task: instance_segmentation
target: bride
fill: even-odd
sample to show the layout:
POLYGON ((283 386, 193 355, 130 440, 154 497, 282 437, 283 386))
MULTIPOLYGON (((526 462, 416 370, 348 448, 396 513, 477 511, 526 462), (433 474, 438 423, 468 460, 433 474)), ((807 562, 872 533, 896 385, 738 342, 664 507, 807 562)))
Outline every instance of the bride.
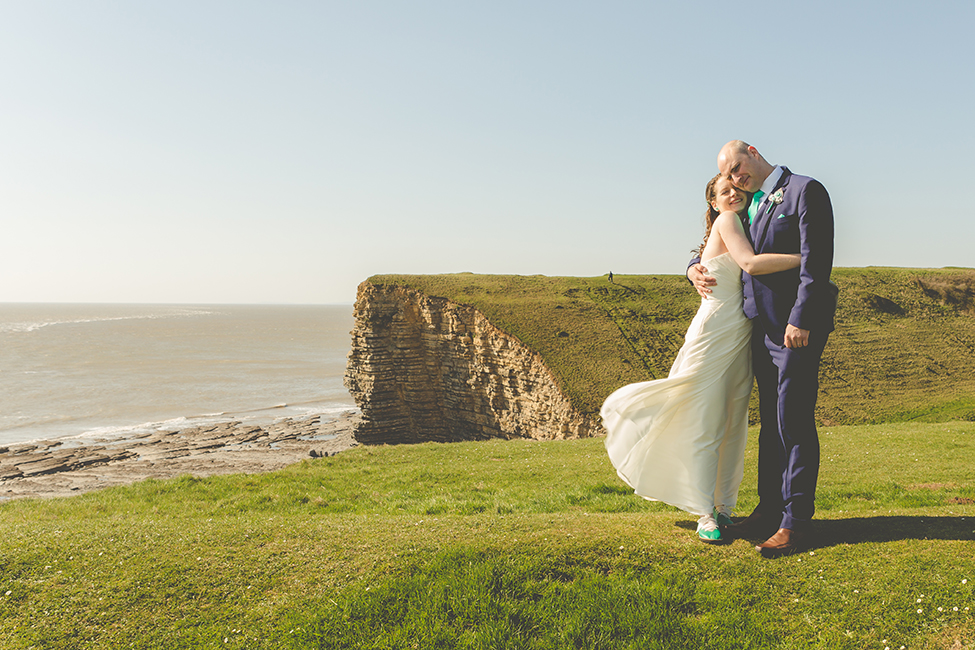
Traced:
POLYGON ((703 298, 667 378, 627 385, 610 394, 601 408, 601 416, 608 433, 605 442, 606 450, 620 477, 639 495, 651 500, 659 500, 698 516, 697 535, 706 543, 724 542, 720 528, 729 525, 743 473, 744 451, 747 435, 747 413, 752 384, 750 344, 751 324, 742 311, 742 270, 752 275, 771 274, 800 266, 800 256, 788 254, 754 254, 741 222, 751 198, 719 174, 706 184, 706 232, 699 253, 702 263, 717 281, 709 298, 703 298))

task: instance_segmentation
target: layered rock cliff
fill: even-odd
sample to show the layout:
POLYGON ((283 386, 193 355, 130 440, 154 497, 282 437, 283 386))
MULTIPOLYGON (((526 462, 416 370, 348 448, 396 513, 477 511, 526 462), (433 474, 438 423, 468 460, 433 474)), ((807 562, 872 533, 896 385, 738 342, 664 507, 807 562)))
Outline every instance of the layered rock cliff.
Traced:
POLYGON ((574 410, 539 355, 522 345, 518 340, 495 327, 475 308, 401 287, 377 286, 365 281, 359 286, 355 310, 355 321, 345 383, 363 414, 355 433, 356 439, 369 444, 469 440, 502 437, 523 437, 539 439, 560 439, 592 436, 604 432, 597 420, 574 410))

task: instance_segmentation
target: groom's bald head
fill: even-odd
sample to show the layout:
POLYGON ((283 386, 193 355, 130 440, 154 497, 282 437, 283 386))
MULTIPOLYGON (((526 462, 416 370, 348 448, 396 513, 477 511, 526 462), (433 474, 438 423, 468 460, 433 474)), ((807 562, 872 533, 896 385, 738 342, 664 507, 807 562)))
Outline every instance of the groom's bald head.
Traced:
POLYGON ((725 144, 719 152, 717 160, 719 172, 732 180, 733 184, 740 189, 749 192, 754 192, 760 188, 765 179, 774 169, 754 147, 741 140, 734 140, 725 144))
POLYGON ((726 150, 731 153, 746 154, 751 147, 752 146, 742 140, 733 140, 725 144, 721 151, 726 150))

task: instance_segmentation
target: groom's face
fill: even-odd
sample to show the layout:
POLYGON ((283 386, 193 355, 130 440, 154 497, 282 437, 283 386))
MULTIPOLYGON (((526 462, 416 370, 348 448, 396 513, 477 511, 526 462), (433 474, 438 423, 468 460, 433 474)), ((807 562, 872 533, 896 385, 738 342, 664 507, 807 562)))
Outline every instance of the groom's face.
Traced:
POLYGON ((751 155, 751 150, 743 152, 733 151, 722 151, 718 161, 719 172, 731 180, 734 185, 744 191, 752 193, 760 189, 764 179, 760 172, 757 155, 751 155))

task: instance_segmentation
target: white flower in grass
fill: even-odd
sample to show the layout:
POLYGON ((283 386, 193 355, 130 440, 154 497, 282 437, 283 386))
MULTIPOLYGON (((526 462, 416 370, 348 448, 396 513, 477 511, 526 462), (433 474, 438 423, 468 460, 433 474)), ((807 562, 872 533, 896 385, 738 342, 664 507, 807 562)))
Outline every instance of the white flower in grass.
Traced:
POLYGON ((957 612, 958 610, 959 612, 959 608, 956 606, 957 607, 953 607, 953 611, 957 612))
POLYGON ((918 614, 920 614, 924 611, 920 608, 918 608, 917 611, 918 614))
POLYGON ((853 593, 858 594, 859 592, 859 590, 855 589, 854 588, 853 593))
POLYGON ((8 596, 12 594, 12 591, 9 590, 5 592, 5 596, 8 596))
POLYGON ((943 608, 939 606, 937 609, 938 612, 942 612, 943 610, 943 608))
POLYGON ((921 597, 920 599, 919 597, 916 601, 917 603, 921 603, 922 601, 921 597))
POLYGON ((962 579, 961 584, 965 585, 966 583, 967 585, 967 579, 962 579))

